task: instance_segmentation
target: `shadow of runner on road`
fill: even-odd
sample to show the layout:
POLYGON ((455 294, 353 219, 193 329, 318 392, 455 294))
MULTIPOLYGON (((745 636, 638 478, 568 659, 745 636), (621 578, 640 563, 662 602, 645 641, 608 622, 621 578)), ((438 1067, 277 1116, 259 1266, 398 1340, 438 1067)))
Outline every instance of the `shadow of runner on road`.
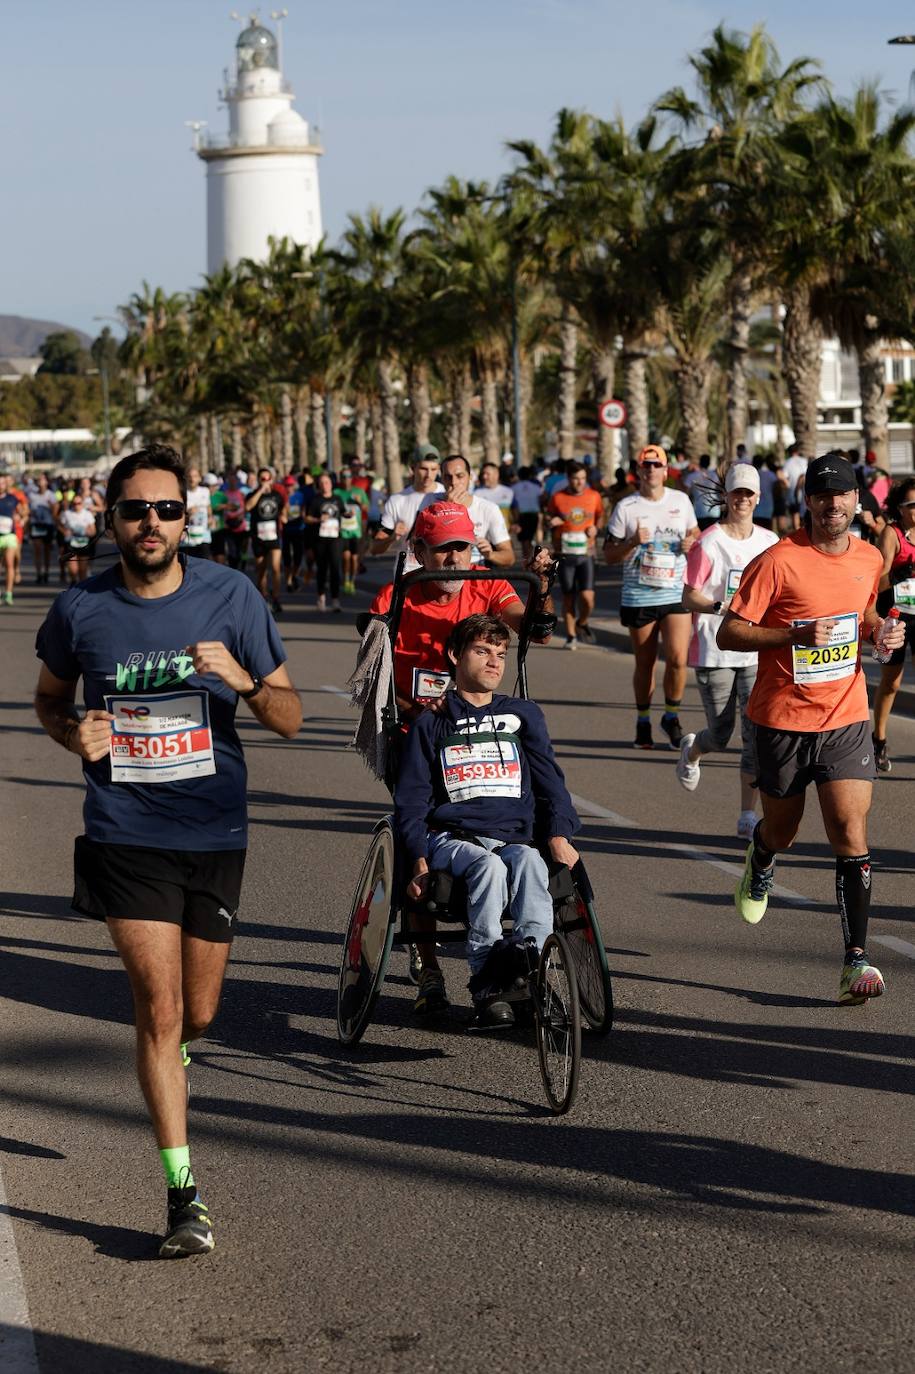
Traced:
MULTIPOLYGON (((214 1366, 210 1361, 203 1365, 154 1355, 121 1347, 111 1346, 54 1333, 35 1330, 33 1334, 41 1374, 74 1374, 75 1370, 87 1374, 213 1374, 214 1366)), ((0 1323, 0 1354, 3 1349, 4 1334, 11 1329, 0 1323)))
POLYGON ((125 1227, 95 1223, 80 1218, 66 1217, 50 1213, 10 1205, 0 1207, 0 1211, 19 1221, 64 1235, 82 1237, 92 1243, 96 1253, 112 1258, 135 1261, 149 1261, 157 1259, 157 1237, 150 1232, 125 1227))

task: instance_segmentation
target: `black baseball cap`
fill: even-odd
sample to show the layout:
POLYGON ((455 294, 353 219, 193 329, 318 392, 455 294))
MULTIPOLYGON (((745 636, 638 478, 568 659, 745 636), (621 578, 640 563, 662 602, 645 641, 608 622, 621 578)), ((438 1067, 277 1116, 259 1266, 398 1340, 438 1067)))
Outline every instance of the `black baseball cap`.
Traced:
POLYGON ((806 473, 804 487, 805 495, 821 494, 829 491, 840 492, 849 492, 857 489, 857 480, 853 466, 845 459, 836 454, 828 453, 809 462, 806 473))

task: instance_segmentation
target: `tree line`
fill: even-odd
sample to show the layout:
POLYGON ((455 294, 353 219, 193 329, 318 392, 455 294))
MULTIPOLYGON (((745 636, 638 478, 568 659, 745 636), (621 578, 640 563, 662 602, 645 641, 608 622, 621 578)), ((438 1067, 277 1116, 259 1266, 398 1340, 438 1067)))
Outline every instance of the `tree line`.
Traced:
MULTIPOLYGON (((593 428, 601 401, 622 395, 632 450, 666 432, 693 458, 707 451, 731 455, 753 418, 791 426, 805 454, 815 453, 822 339, 833 335, 858 358, 864 442, 886 466, 889 419, 881 352, 884 340, 912 337, 915 236, 908 208, 915 167, 910 147, 915 111, 892 108, 873 85, 862 84, 849 99, 836 96, 817 62, 804 56, 785 63, 762 25, 745 34, 719 26, 691 60, 692 86, 663 92, 636 126, 569 109, 558 112, 549 145, 512 142, 513 169, 496 184, 450 179, 428 191, 412 220, 401 209, 352 214, 339 242, 309 251, 288 241, 272 242, 267 260, 223 268, 192 293, 171 294, 145 284, 120 311, 127 331, 120 362, 140 383, 131 420, 143 435, 193 446, 208 467, 231 461, 321 464, 328 440, 370 459, 399 490, 402 451, 415 442, 437 441, 449 450, 499 459, 518 391, 520 423, 507 444, 528 456, 555 430, 560 458, 572 457, 581 425, 593 428)), ((607 433, 597 426, 597 457, 605 471, 612 460, 607 433)))

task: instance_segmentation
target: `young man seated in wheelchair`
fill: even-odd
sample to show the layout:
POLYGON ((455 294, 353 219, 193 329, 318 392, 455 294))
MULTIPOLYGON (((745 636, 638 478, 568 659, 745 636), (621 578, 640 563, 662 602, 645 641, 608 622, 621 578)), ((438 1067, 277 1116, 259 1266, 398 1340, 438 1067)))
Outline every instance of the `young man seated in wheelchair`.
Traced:
POLYGON ((530 967, 522 944, 531 940, 538 952, 553 928, 553 902, 548 889, 549 870, 539 844, 554 862, 573 866, 579 858, 570 841, 580 825, 552 748, 541 709, 531 701, 497 694, 505 669, 510 632, 502 621, 489 614, 473 614, 458 623, 447 642, 447 657, 456 682, 438 711, 420 714, 407 738, 395 792, 395 819, 412 876, 407 888, 407 900, 421 902, 432 870, 444 869, 466 882, 470 984, 478 1025, 497 1028, 514 1023, 514 1012, 505 994, 530 967), (503 938, 502 918, 506 910, 514 922, 511 938, 503 938))

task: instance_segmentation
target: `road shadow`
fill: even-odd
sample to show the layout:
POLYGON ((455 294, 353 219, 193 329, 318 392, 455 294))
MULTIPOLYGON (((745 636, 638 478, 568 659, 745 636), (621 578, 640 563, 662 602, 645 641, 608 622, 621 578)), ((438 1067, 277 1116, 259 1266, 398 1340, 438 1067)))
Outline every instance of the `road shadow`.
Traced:
POLYGON ((63 1235, 78 1237, 88 1240, 93 1246, 96 1253, 112 1258, 137 1262, 144 1262, 157 1259, 157 1237, 148 1232, 125 1227, 93 1223, 80 1218, 66 1217, 50 1213, 13 1206, 0 1207, 0 1212, 5 1212, 14 1219, 63 1235))
MULTIPOLYGON (((32 1334, 41 1374, 212 1374, 215 1367, 211 1360, 204 1364, 192 1363, 40 1330, 35 1330, 32 1334)), ((0 1353, 4 1348, 4 1342, 12 1340, 8 1333, 15 1330, 0 1323, 0 1353)))
POLYGON ((6 1137, 0 1136, 0 1153, 48 1159, 65 1159, 66 1155, 56 1150, 29 1142, 21 1141, 6 1137))

